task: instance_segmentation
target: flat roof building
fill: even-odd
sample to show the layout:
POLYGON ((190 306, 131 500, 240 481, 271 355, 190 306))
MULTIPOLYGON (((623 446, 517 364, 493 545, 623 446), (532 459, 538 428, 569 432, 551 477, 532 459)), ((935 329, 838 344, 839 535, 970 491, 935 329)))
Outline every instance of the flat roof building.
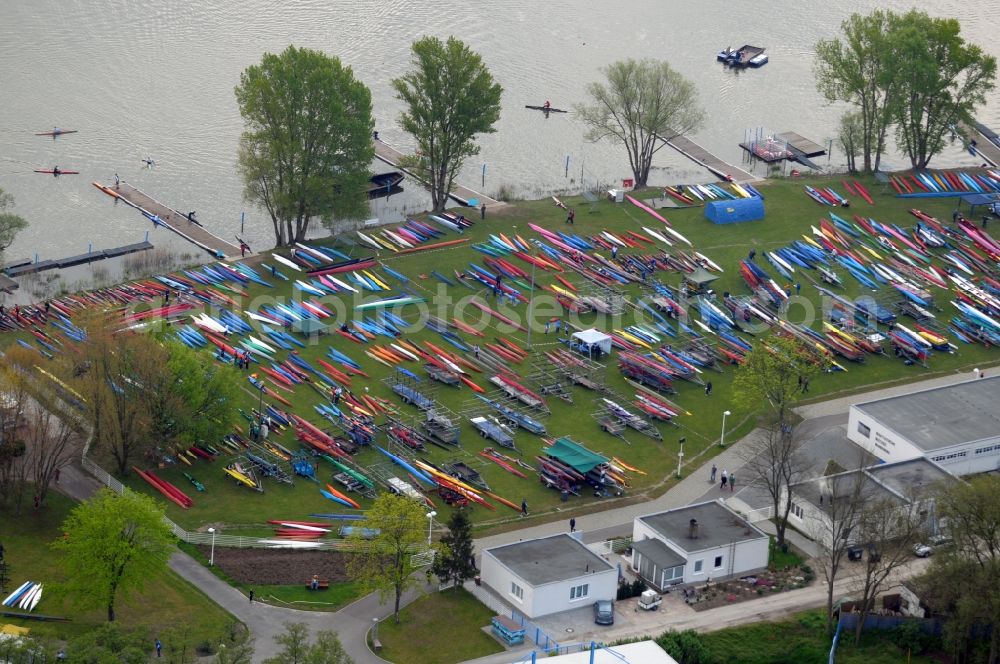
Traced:
POLYGON ((614 600, 617 592, 618 568, 592 551, 575 537, 568 534, 559 535, 523 541, 486 549, 482 554, 481 580, 493 591, 528 617, 532 618, 586 606, 603 599, 614 600))
POLYGON ((720 501, 710 501, 635 518, 633 526, 632 567, 651 587, 661 591, 672 585, 717 580, 745 575, 765 568, 767 564, 769 537, 720 501))
POLYGON ((969 380, 965 382, 857 404, 851 406, 848 425, 848 437, 853 441, 885 462, 890 463, 918 458, 927 458, 954 475, 964 475, 1000 469, 1000 414, 996 409, 1000 402, 1000 376, 969 380))

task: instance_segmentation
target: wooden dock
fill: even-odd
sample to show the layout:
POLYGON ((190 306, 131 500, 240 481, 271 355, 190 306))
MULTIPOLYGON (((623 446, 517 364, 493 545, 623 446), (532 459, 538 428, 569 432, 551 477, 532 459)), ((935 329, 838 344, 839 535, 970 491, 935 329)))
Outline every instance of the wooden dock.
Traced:
POLYGON ((241 257, 240 247, 217 236, 207 230, 199 223, 190 221, 184 214, 157 201, 147 194, 123 181, 116 185, 105 186, 95 182, 94 185, 107 194, 137 209, 148 219, 171 230, 183 238, 207 251, 214 257, 228 259, 241 257))
MULTIPOLYGON (((462 205, 469 206, 471 201, 476 201, 476 206, 484 204, 489 208, 506 205, 505 203, 494 199, 467 187, 455 183, 449 197, 462 205)), ((399 165, 399 160, 404 157, 404 153, 377 138, 374 142, 376 157, 385 163, 403 172, 417 180, 423 182, 417 175, 399 165)))
POLYGON ((795 132, 783 132, 775 135, 775 138, 785 142, 791 149, 800 152, 807 157, 814 157, 821 156, 826 154, 826 149, 822 146, 802 136, 795 132))
POLYGON ((713 175, 722 180, 730 180, 737 183, 760 181, 758 177, 740 168, 727 163, 690 139, 680 134, 668 139, 658 135, 656 136, 661 140, 676 151, 708 169, 713 175))
POLYGON ((1000 165, 1000 138, 997 133, 982 123, 977 122, 972 126, 964 124, 961 128, 969 138, 976 141, 975 151, 986 162, 995 167, 1000 165))

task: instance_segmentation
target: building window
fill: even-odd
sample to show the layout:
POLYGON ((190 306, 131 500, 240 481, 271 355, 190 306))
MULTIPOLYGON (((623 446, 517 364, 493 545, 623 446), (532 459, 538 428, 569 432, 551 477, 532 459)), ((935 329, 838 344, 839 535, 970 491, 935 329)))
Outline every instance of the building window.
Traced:
POLYGON ((870 427, 863 423, 859 421, 857 427, 858 433, 859 433, 867 438, 870 437, 871 431, 870 427))
POLYGON ((719 555, 721 556, 716 556, 714 560, 714 569, 718 569, 722 568, 723 564, 723 556, 719 555))
POLYGON ((523 589, 519 585, 514 582, 511 582, 511 589, 510 594, 520 601, 523 601, 523 589))
POLYGON ((589 584, 583 584, 571 588, 570 601, 582 599, 587 597, 589 593, 589 584))
POLYGON ((797 503, 792 503, 790 512, 796 517, 801 520, 803 517, 804 513, 801 507, 796 504, 797 503))
POLYGON ((701 560, 696 560, 694 566, 694 570, 693 570, 695 574, 698 574, 702 572, 703 565, 703 561, 701 560))

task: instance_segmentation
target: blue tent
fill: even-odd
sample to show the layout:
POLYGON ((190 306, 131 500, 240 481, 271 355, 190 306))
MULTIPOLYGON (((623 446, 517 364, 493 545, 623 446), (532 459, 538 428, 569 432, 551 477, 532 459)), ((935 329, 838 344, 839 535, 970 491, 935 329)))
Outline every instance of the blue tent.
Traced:
POLYGON ((705 205, 705 216, 714 223, 721 224, 739 223, 763 219, 765 213, 763 200, 757 197, 728 200, 711 201, 705 205))

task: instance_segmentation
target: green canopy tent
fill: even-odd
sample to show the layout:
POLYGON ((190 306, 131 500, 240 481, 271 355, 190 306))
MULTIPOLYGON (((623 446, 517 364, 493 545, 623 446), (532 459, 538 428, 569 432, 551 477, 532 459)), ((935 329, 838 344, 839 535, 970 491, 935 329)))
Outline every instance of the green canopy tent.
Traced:
POLYGON ((597 467, 608 462, 608 458, 593 452, 574 442, 569 437, 560 437, 544 452, 549 456, 569 466, 578 472, 585 474, 597 467))
POLYGON ((306 337, 319 336, 329 333, 329 326, 317 320, 307 318, 292 322, 292 329, 306 337))
POLYGON ((689 274, 683 275, 682 282, 685 290, 690 294, 698 294, 706 292, 708 286, 713 282, 719 278, 719 276, 711 273, 703 268, 699 267, 689 274))

